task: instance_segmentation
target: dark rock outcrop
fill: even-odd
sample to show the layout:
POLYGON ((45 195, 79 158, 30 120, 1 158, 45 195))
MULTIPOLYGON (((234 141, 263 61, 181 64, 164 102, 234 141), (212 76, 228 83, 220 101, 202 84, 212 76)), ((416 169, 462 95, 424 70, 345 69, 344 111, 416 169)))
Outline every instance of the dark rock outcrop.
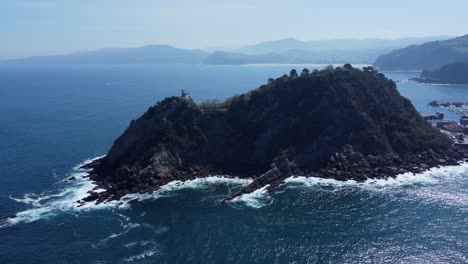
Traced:
POLYGON ((198 105, 187 97, 169 97, 149 108, 141 117, 133 121, 124 133, 116 140, 106 156, 86 166, 91 169, 90 177, 108 191, 90 194, 86 201, 117 199, 129 193, 143 193, 151 191, 173 180, 185 180, 212 175, 229 175, 254 178, 253 182, 227 200, 269 185, 271 189, 293 175, 363 181, 369 178, 388 178, 404 172, 417 172, 439 165, 455 164, 465 157, 465 152, 455 147, 447 137, 428 124, 414 108, 409 101, 398 93, 395 83, 371 68, 360 70, 345 64, 346 67, 312 72, 304 71, 299 77, 296 73, 273 80, 255 90, 229 99, 222 103, 198 105))

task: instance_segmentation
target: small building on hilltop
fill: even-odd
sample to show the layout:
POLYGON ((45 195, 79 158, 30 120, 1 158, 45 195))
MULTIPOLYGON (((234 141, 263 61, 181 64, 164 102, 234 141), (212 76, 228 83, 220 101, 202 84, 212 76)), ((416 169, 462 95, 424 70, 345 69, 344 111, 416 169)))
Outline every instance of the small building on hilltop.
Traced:
POLYGON ((181 89, 181 93, 180 97, 184 99, 191 99, 190 95, 184 90, 186 89, 181 89))

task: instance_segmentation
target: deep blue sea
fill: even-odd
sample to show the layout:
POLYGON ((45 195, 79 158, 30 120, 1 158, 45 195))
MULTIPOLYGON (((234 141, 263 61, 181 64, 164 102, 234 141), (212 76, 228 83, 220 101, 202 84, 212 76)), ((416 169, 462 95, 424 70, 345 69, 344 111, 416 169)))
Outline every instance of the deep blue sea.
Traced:
MULTIPOLYGON (((115 203, 96 206, 90 205, 78 208, 74 202, 94 186, 89 182, 81 180, 69 183, 65 178, 87 174, 76 167, 87 160, 106 154, 114 139, 122 133, 132 119, 136 119, 151 105, 167 96, 177 95, 183 87, 198 102, 213 98, 223 99, 256 88, 271 78, 290 72, 291 66, 215 66, 181 65, 89 65, 85 66, 0 66, 0 220, 18 213, 16 218, 0 222, 0 263, 286 263, 468 263, 468 165, 438 168, 418 175, 405 174, 391 181, 371 181, 361 184, 328 180, 293 178, 270 194, 261 190, 221 206, 218 201, 248 182, 248 180, 230 180, 216 177, 179 184, 170 184, 154 194, 135 196, 141 200, 133 204, 115 203)), ((417 72, 393 72, 384 74, 397 81, 400 93, 410 99, 419 111, 425 113, 444 111, 449 119, 458 119, 457 114, 426 106, 432 100, 468 101, 468 86, 438 86, 406 82, 417 72)))

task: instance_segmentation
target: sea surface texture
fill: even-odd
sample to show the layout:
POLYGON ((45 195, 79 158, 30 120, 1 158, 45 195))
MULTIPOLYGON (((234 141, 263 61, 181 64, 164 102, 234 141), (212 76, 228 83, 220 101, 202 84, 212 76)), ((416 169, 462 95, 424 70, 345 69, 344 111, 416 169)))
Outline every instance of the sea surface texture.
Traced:
MULTIPOLYGON (((405 174, 389 181, 377 180, 360 183, 297 177, 288 179, 286 184, 267 194, 263 189, 222 205, 218 201, 249 183, 250 179, 228 179, 215 176, 183 183, 172 182, 153 194, 131 196, 123 201, 98 205, 88 204, 78 208, 74 202, 96 186, 80 177, 87 174, 78 166, 106 153, 115 138, 119 136, 132 120, 137 118, 151 105, 167 96, 178 95, 183 88, 198 102, 213 98, 223 99, 253 89, 266 82, 268 78, 288 73, 292 66, 107 65, 69 66, 0 66, 0 220, 0 263, 305 263, 468 263, 468 165, 437 168, 418 175, 405 174), (77 181, 66 181, 74 175, 77 181), (140 202, 127 203, 135 198, 140 202), (16 214, 16 218, 4 220, 16 214)), ((421 113, 445 112, 447 118, 455 120, 460 116, 456 113, 426 106, 429 101, 468 101, 468 87, 409 83, 408 78, 419 76, 417 72, 385 72, 387 76, 397 81, 399 92, 410 100, 421 113)), ((308 65, 309 70, 321 66, 308 65)))

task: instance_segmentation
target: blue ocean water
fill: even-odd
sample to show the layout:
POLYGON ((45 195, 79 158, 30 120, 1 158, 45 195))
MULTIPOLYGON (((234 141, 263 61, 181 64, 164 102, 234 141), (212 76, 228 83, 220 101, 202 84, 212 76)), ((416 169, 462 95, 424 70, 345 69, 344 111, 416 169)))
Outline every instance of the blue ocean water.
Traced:
MULTIPOLYGON (((163 191, 151 195, 139 196, 140 202, 79 207, 74 202, 94 186, 83 180, 69 183, 65 179, 87 173, 77 169, 77 165, 97 156, 104 155, 116 137, 122 133, 132 119, 139 117, 149 106, 167 96, 177 95, 183 87, 198 102, 213 98, 223 99, 255 88, 271 78, 290 72, 291 66, 210 66, 188 65, 107 65, 63 66, 0 66, 0 220, 17 213, 18 218, 0 223, 0 263, 320 263, 324 262, 341 263, 373 262, 378 263, 467 263, 468 256, 468 165, 441 168, 417 175, 403 175, 395 180, 362 183, 296 178, 271 193, 259 191, 228 204, 219 205, 218 201, 249 181, 213 178, 166 186, 163 191)), ((438 86, 406 82, 418 72, 387 72, 387 76, 397 81, 400 93, 410 99, 420 112, 429 113, 444 111, 449 119, 458 119, 457 114, 427 106, 428 102, 434 100, 468 101, 468 86, 438 86)))

